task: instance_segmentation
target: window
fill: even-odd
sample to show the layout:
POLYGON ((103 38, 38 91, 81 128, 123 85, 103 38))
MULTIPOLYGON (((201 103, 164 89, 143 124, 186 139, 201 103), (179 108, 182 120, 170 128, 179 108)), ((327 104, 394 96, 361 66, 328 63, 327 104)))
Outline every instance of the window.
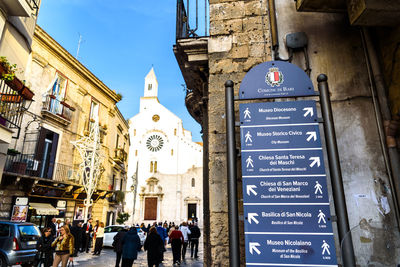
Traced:
POLYGON ((119 144, 119 134, 117 134, 116 143, 116 148, 118 148, 119 144))
POLYGON ((139 155, 138 154, 138 150, 135 150, 135 156, 139 155))
POLYGON ((175 127, 174 132, 175 137, 177 133, 177 129, 175 127))
POLYGON ((9 231, 10 229, 9 225, 5 224, 0 224, 0 237, 4 237, 9 236, 9 231))
POLYGON ((150 164, 150 172, 153 172, 153 161, 151 161, 150 164))
POLYGON ((171 156, 173 156, 174 152, 173 148, 172 150, 171 148, 171 156))
POLYGON ((152 83, 148 84, 148 91, 151 91, 152 89, 152 84, 150 84, 152 83))
POLYGON ((91 105, 89 120, 89 130, 90 130, 93 124, 93 123, 97 121, 98 124, 99 120, 99 104, 97 102, 93 101, 92 100, 91 105))
POLYGON ((155 173, 157 172, 157 161, 151 161, 150 164, 150 172, 155 173))
POLYGON ((154 172, 157 173, 157 161, 155 161, 154 164, 154 172))
POLYGON ((192 178, 191 182, 191 186, 194 187, 195 187, 195 178, 192 178))
POLYGON ((134 136, 136 136, 136 129, 134 129, 134 136))
POLYGON ((66 78, 59 73, 57 72, 55 77, 53 81, 51 83, 47 91, 49 96, 50 95, 53 97, 48 101, 50 101, 49 106, 49 111, 55 114, 62 114, 62 110, 63 106, 62 107, 61 101, 64 101, 65 96, 66 92, 67 82, 67 78, 66 78))

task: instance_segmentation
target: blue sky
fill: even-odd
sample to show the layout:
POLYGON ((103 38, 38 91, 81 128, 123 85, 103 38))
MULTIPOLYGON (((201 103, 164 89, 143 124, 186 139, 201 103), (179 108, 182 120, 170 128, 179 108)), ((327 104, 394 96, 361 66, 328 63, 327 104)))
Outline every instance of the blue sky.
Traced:
POLYGON ((188 113, 184 104, 185 93, 182 86, 184 82, 174 55, 172 49, 175 39, 175 22, 176 0, 120 0, 116 1, 98 0, 42 0, 41 6, 38 18, 38 24, 75 57, 78 45, 79 34, 83 35, 78 59, 111 89, 115 90, 123 95, 123 100, 118 103, 118 107, 127 120, 139 112, 139 98, 143 96, 144 84, 144 78, 153 65, 159 84, 159 99, 161 103, 183 120, 184 127, 192 132, 194 141, 201 141, 200 126, 188 113))

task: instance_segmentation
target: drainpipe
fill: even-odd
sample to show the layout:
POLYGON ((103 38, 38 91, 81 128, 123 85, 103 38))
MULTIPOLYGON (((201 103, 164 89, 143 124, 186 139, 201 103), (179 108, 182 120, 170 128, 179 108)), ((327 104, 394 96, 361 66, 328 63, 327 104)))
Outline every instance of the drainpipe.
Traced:
POLYGON ((268 0, 268 11, 270 24, 271 40, 273 53, 272 54, 272 59, 275 60, 279 60, 279 48, 278 31, 276 14, 275 1, 273 0, 268 0))
POLYGON ((395 139, 395 133, 396 135, 399 120, 395 118, 391 121, 391 113, 388 104, 383 76, 380 67, 378 56, 374 46, 373 45, 369 31, 365 26, 361 30, 361 34, 364 51, 367 67, 370 82, 370 86, 378 130, 379 137, 385 164, 389 178, 389 182, 393 192, 395 211, 398 226, 399 228, 400 186, 400 176, 399 153, 398 155, 395 139), (386 137, 385 134, 385 129, 382 121, 386 121, 386 137))

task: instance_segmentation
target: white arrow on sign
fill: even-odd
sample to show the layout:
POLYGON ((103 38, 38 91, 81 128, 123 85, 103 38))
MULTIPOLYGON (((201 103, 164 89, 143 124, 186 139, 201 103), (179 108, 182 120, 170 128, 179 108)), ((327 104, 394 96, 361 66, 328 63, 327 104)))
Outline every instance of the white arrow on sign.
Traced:
POLYGON ((307 139, 308 143, 312 138, 315 142, 317 140, 317 136, 315 131, 309 131, 311 132, 306 132, 306 135, 310 135, 309 136, 307 139))
POLYGON ((252 221, 251 223, 252 219, 256 224, 259 224, 259 221, 254 217, 258 217, 258 214, 256 213, 248 213, 248 221, 251 225, 252 221))
POLYGON ((252 255, 253 255, 253 251, 254 251, 259 255, 261 254, 260 249, 259 251, 257 247, 261 245, 257 242, 250 242, 249 245, 249 250, 252 255))
POLYGON ((311 157, 308 159, 313 161, 312 162, 309 166, 312 168, 316 163, 318 168, 319 166, 320 168, 320 158, 318 157, 311 157))
POLYGON ((313 108, 311 107, 307 107, 302 110, 307 112, 302 116, 306 117, 307 117, 307 116, 309 113, 312 118, 313 114, 313 108))
POLYGON ((253 189, 257 189, 257 186, 255 185, 247 185, 246 187, 247 195, 251 196, 250 195, 250 192, 254 194, 256 196, 257 196, 257 192, 253 189))

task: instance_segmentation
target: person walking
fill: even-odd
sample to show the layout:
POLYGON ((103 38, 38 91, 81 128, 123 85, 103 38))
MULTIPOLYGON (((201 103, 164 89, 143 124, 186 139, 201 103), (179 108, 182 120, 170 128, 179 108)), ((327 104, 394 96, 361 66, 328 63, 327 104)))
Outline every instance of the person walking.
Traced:
POLYGON ((130 229, 125 235, 122 240, 122 267, 132 267, 133 263, 137 258, 137 254, 141 247, 140 239, 137 233, 137 229, 135 227, 131 227, 130 229))
POLYGON ((180 228, 180 232, 181 231, 184 238, 184 241, 182 245, 182 260, 185 261, 185 257, 188 244, 189 240, 189 236, 191 233, 191 232, 188 227, 186 222, 183 222, 180 228))
POLYGON ((74 252, 74 238, 71 234, 69 229, 68 226, 62 226, 60 229, 60 236, 54 240, 51 246, 56 248, 55 249, 55 256, 52 267, 58 267, 59 263, 62 262, 62 267, 66 267, 68 262, 68 258, 71 262, 73 261, 73 257, 72 256, 74 252))
POLYGON ((54 239, 56 236, 57 231, 56 228, 56 221, 57 221, 55 217, 54 216, 48 226, 49 227, 50 227, 52 232, 51 233, 54 239))
POLYGON ((90 218, 87 223, 86 222, 83 226, 84 234, 84 239, 82 243, 82 251, 86 251, 86 253, 88 253, 90 249, 91 245, 91 237, 93 233, 93 228, 92 224, 93 220, 94 219, 90 218))
POLYGON ((165 249, 163 240, 162 239, 158 233, 156 228, 155 227, 151 227, 148 235, 145 241, 144 246, 144 250, 147 251, 147 255, 148 267, 154 267, 152 266, 158 267, 161 262, 162 262, 163 258, 164 249, 165 249))
POLYGON ((123 246, 122 242, 123 238, 126 234, 128 232, 129 228, 128 226, 125 226, 125 228, 121 230, 114 236, 112 245, 116 254, 116 263, 115 267, 119 267, 122 255, 123 246))
POLYGON ((176 264, 180 265, 181 261, 181 251, 182 243, 184 242, 184 238, 181 231, 180 232, 179 227, 177 224, 175 227, 175 230, 172 231, 169 237, 169 241, 171 244, 173 255, 173 264, 176 264))
POLYGON ((191 258, 193 258, 193 255, 195 259, 198 259, 198 251, 199 239, 201 235, 200 229, 195 221, 191 229, 191 258))
POLYGON ((75 250, 74 253, 74 257, 77 257, 79 250, 79 248, 82 243, 82 234, 83 236, 82 229, 82 223, 80 222, 76 222, 75 220, 73 228, 72 226, 70 230, 70 231, 74 238, 74 246, 75 250))
POLYGON ((156 226, 156 230, 158 234, 161 238, 163 243, 163 249, 161 257, 161 261, 165 260, 164 259, 164 253, 166 250, 165 248, 166 244, 166 240, 168 237, 168 235, 165 228, 163 227, 162 226, 162 222, 159 222, 157 228, 156 226))
POLYGON ((49 267, 52 265, 53 261, 53 249, 51 245, 54 240, 53 233, 52 229, 49 227, 45 228, 44 228, 42 236, 39 239, 37 245, 37 249, 39 253, 39 265, 42 261, 44 263, 44 267, 49 267))
POLYGON ((93 255, 100 255, 103 246, 104 228, 104 223, 102 222, 100 222, 97 228, 95 242, 95 246, 93 255))

